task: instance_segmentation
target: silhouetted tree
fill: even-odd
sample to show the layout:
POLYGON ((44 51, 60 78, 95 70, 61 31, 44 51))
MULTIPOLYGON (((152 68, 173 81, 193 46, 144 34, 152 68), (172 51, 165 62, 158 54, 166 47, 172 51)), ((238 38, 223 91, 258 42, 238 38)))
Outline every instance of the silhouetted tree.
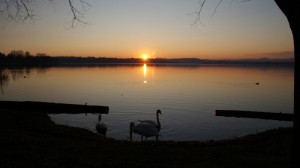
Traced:
POLYGON ((13 50, 6 56, 9 57, 25 57, 25 52, 21 50, 13 50))
POLYGON ((6 56, 4 53, 0 52, 0 66, 3 64, 6 56))
POLYGON ((298 146, 299 141, 298 132, 297 133, 298 128, 299 114, 300 106, 299 102, 297 103, 300 99, 300 86, 299 65, 299 58, 300 60, 299 51, 299 45, 300 41, 299 36, 299 7, 298 3, 299 4, 300 3, 295 0, 289 0, 291 1, 283 0, 275 0, 275 1, 287 18, 288 21, 293 35, 294 45, 295 64, 294 70, 295 68, 294 77, 294 138, 293 157, 294 167, 296 167, 296 156, 300 156, 296 154, 295 150, 297 150, 299 145, 298 146))
POLYGON ((26 51, 25 53, 25 57, 31 57, 31 55, 29 51, 26 51))
POLYGON ((0 52, 0 61, 5 58, 6 55, 4 53, 0 52))

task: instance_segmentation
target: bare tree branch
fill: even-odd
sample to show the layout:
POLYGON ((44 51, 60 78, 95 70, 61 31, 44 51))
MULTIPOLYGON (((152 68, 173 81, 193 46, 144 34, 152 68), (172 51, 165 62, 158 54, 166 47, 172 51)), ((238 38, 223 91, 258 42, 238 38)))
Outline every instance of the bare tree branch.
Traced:
POLYGON ((215 8, 213 13, 212 16, 216 14, 214 13, 216 13, 219 6, 223 1, 224 0, 220 0, 216 7, 215 8))
MULTIPOLYGON (((192 26, 197 25, 195 24, 199 23, 204 26, 202 23, 201 18, 203 17, 201 17, 204 6, 208 3, 205 3, 210 1, 203 0, 201 1, 199 0, 199 8, 192 13, 190 14, 195 16, 195 18, 191 25, 192 26)), ((214 16, 216 14, 217 10, 222 2, 223 2, 223 0, 219 0, 219 1, 215 7, 211 16, 214 16)), ((252 0, 240 0, 240 2, 247 2, 252 0)), ((231 2, 232 4, 234 0, 230 0, 232 1, 231 2)), ((238 1, 236 0, 234 1, 238 1)))
MULTIPOLYGON (((10 22, 10 21, 17 22, 25 22, 31 20, 35 20, 36 15, 34 12, 33 7, 39 2, 41 1, 37 0, 0 0, 0 17, 4 17, 5 18, 10 22)), ((77 23, 87 24, 87 23, 84 18, 84 15, 88 7, 90 7, 89 3, 84 0, 64 0, 68 3, 72 17, 71 28, 75 27, 77 23)), ((54 1, 56 0, 46 0, 51 3, 54 8, 54 1)))
POLYGON ((78 9, 80 8, 75 7, 75 5, 73 1, 74 0, 68 0, 71 12, 73 16, 72 23, 71 21, 71 26, 68 28, 72 28, 76 27, 76 22, 79 23, 86 24, 88 23, 84 21, 84 14, 86 10, 86 6, 87 7, 91 6, 86 2, 83 0, 78 0, 79 5, 81 6, 81 10, 78 9))
POLYGON ((204 1, 198 1, 199 3, 199 10, 195 10, 195 11, 191 13, 191 15, 195 15, 195 19, 191 25, 192 26, 196 25, 198 23, 202 24, 201 23, 201 13, 205 4, 206 0, 202 0, 204 1))
POLYGON ((1 0, 0 3, 0 16, 4 16, 6 17, 8 21, 16 21, 14 22, 24 21, 28 19, 33 19, 34 16, 33 11, 29 6, 33 6, 33 0, 1 0))

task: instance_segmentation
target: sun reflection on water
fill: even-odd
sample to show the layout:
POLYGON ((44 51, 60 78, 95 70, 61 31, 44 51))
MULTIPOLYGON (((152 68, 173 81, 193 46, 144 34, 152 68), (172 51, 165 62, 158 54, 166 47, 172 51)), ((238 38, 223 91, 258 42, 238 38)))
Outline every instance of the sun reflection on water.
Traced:
POLYGON ((147 65, 145 63, 143 66, 144 77, 148 76, 147 75, 147 65))
POLYGON ((146 80, 147 76, 147 66, 145 63, 143 66, 144 79, 143 83, 146 84, 147 84, 147 78, 146 80))

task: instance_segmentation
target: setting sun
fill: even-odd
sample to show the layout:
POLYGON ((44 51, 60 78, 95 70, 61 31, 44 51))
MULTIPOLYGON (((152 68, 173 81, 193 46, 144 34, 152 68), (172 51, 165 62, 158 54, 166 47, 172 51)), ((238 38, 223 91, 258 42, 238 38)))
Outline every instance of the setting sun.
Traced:
POLYGON ((144 54, 142 57, 143 60, 145 61, 149 58, 148 55, 144 54))

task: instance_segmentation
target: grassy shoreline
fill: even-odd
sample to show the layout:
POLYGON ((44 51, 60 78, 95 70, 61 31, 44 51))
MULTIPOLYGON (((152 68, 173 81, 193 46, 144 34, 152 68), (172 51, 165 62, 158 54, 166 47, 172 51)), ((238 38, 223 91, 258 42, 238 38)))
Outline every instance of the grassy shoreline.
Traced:
POLYGON ((122 141, 118 140, 104 138, 87 130, 54 124, 45 112, 25 112, 0 109, 0 116, 3 122, 0 122, 1 136, 0 167, 211 167, 292 167, 291 154, 293 135, 293 128, 283 128, 271 130, 265 132, 234 139, 228 140, 209 142, 186 141, 180 142, 172 141, 150 142, 146 143, 122 141))

